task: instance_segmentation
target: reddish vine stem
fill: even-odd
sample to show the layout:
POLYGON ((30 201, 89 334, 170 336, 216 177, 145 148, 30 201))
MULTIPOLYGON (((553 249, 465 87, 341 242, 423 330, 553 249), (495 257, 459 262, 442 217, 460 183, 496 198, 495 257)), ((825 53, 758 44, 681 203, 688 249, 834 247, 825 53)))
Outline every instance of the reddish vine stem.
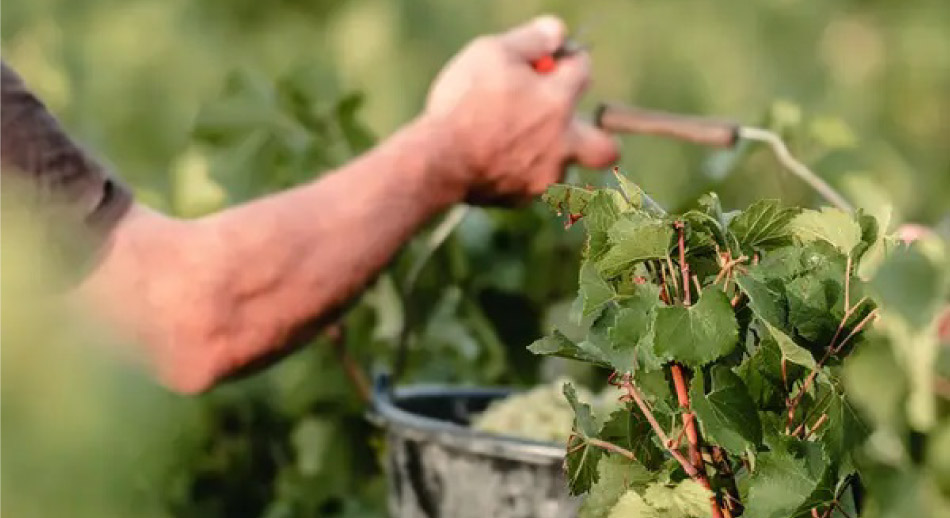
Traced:
MULTIPOLYGON (((664 445, 672 444, 670 441, 670 436, 665 432, 648 405, 629 377, 625 375, 621 385, 643 414, 653 431, 664 445)), ((692 466, 680 452, 674 450, 669 452, 676 461, 683 465, 683 468, 689 476, 696 476, 696 471, 692 466)))
POLYGON ((337 323, 331 326, 326 330, 326 334, 332 343, 332 347, 337 358, 343 368, 345 375, 363 402, 370 402, 372 398, 371 384, 364 370, 359 364, 349 353, 346 346, 345 337, 345 332, 342 324, 337 323))
POLYGON ((803 383, 797 395, 792 401, 788 411, 788 420, 786 424, 786 428, 790 428, 791 424, 794 419, 797 408, 805 394, 816 378, 818 373, 830 357, 838 352, 858 333, 873 319, 878 317, 878 309, 875 309, 857 324, 842 342, 837 346, 829 346, 821 359, 812 369, 809 375, 803 383))
POLYGON ((846 262, 845 281, 845 295, 844 308, 845 312, 833 337, 824 355, 812 370, 804 382, 797 396, 789 403, 787 415, 786 431, 791 428, 798 406, 805 393, 813 382, 821 368, 828 359, 842 349, 849 341, 855 335, 867 325, 871 318, 876 318, 877 308, 868 314, 862 321, 858 323, 841 343, 836 345, 837 341, 847 322, 857 309, 866 301, 867 297, 862 298, 852 306, 850 302, 850 279, 852 267, 852 260, 849 255, 846 262))
POLYGON ((739 495, 734 473, 730 464, 728 455, 721 447, 714 446, 709 449, 717 470, 718 470, 724 475, 726 482, 723 495, 723 513, 730 517, 734 511, 741 513, 743 508, 739 495))
POLYGON ((710 487, 707 479, 699 473, 693 465, 677 450, 672 447, 672 443, 670 439, 656 419, 650 408, 643 399, 638 390, 629 379, 625 379, 622 383, 623 387, 636 404, 670 454, 681 466, 687 474, 694 480, 698 482, 708 489, 710 487))
MULTIPOLYGON (((707 489, 712 490, 706 472, 703 460, 701 438, 691 408, 688 391, 688 382, 683 366, 674 362, 671 366, 671 372, 680 408, 684 410, 682 417, 689 446, 690 460, 697 474, 697 481, 707 489)), ((691 305, 691 293, 689 267, 685 257, 686 250, 685 241, 685 226, 682 221, 678 221, 673 225, 678 234, 679 264, 682 277, 682 304, 687 307, 691 305)), ((723 516, 723 512, 719 504, 718 497, 714 492, 710 499, 713 516, 718 518, 723 516)), ((698 291, 697 298, 702 294, 698 291)))
POLYGON ((822 414, 819 418, 813 425, 805 434, 803 438, 807 440, 813 434, 826 422, 828 418, 828 414, 822 414))
POLYGON ((833 394, 830 390, 810 409, 803 415, 802 422, 791 435, 796 436, 801 433, 813 414, 820 409, 827 409, 825 404, 831 397, 833 394))
POLYGON ((733 268, 749 259, 747 256, 743 255, 737 258, 733 259, 730 252, 726 252, 725 257, 725 261, 720 271, 717 275, 712 284, 718 284, 725 276, 726 280, 723 287, 725 289, 726 285, 728 285, 728 280, 731 275, 733 268))

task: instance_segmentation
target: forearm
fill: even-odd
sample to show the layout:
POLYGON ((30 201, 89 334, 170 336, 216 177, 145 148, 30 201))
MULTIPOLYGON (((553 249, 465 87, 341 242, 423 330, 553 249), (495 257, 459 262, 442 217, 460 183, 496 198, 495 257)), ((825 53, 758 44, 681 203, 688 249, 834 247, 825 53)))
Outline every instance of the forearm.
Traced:
POLYGON ((203 391, 218 380, 283 351, 309 329, 327 321, 388 262, 402 243, 430 217, 464 198, 480 202, 523 201, 537 195, 562 176, 564 165, 576 162, 589 167, 603 167, 617 159, 617 147, 611 136, 574 118, 574 107, 589 78, 589 62, 583 52, 560 58, 556 70, 539 75, 530 64, 557 51, 564 42, 565 26, 556 18, 542 17, 508 32, 475 39, 442 70, 429 93, 421 122, 414 122, 363 157, 316 182, 187 223, 135 206, 112 233, 109 253, 80 290, 82 303, 89 301, 140 342, 163 382, 183 392, 203 391))
POLYGON ((406 127, 367 154, 316 181, 193 221, 175 220, 141 207, 135 207, 114 231, 107 254, 77 293, 79 303, 93 307, 142 347, 141 351, 164 384, 180 392, 201 392, 228 375, 285 351, 292 343, 327 320, 373 278, 411 234, 434 215, 463 197, 459 166, 453 161, 447 138, 418 121, 406 127))
POLYGON ((447 147, 451 142, 420 121, 409 125, 374 150, 316 182, 221 212, 200 222, 222 254, 226 254, 223 275, 228 281, 219 297, 231 306, 223 309, 228 316, 224 330, 218 332, 227 343, 224 370, 230 372, 283 349, 309 324, 322 323, 355 295, 379 272, 408 238, 430 218, 461 198, 464 193, 447 147))

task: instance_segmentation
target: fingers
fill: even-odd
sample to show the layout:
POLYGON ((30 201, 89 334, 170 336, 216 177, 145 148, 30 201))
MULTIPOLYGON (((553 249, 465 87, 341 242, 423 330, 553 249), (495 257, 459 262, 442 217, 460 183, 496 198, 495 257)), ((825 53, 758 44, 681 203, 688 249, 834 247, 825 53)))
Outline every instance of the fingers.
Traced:
POLYGON ((597 169, 607 167, 615 163, 619 158, 619 145, 616 139, 610 134, 582 120, 575 119, 569 129, 567 137, 567 147, 568 157, 585 167, 597 169))
POLYGON ((563 21, 553 15, 546 15, 535 18, 531 21, 510 30, 500 35, 499 40, 505 48, 526 61, 532 61, 550 55, 562 45, 565 39, 566 27, 563 21))
POLYGON ((557 66, 554 71, 550 74, 550 79, 552 83, 556 84, 558 88, 570 93, 572 101, 576 101, 586 89, 589 84, 590 78, 590 62, 589 55, 585 52, 580 52, 575 54, 561 58, 558 62, 557 66))

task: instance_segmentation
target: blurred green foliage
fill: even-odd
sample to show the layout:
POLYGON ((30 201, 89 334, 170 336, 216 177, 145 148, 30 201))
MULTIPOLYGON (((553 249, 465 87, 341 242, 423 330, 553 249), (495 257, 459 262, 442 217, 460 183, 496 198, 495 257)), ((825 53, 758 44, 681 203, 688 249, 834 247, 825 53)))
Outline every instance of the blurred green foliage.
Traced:
MULTIPOLYGON (((445 60, 473 36, 502 29, 544 11, 558 12, 592 44, 594 81, 583 110, 599 99, 617 99, 653 108, 727 116, 781 130, 801 156, 856 203, 871 209, 892 204, 893 218, 948 226, 950 187, 950 63, 950 11, 943 0, 896 2, 867 0, 724 2, 641 0, 443 2, 435 0, 281 0, 273 3, 247 0, 34 0, 2 4, 2 53, 79 138, 104 157, 134 187, 141 202, 189 218, 306 180, 339 164, 411 118, 421 108, 428 84, 445 60)), ((11 310, 9 302, 23 291, 6 283, 17 270, 4 248, 3 381, 3 511, 19 516, 166 514, 182 516, 375 516, 382 513, 384 493, 375 454, 377 440, 328 343, 322 339, 268 371, 194 399, 174 398, 135 374, 87 357, 74 342, 104 342, 101 333, 70 332, 89 324, 45 326, 58 315, 11 310)), ((405 324, 411 351, 404 380, 529 384, 570 367, 537 363, 523 348, 567 313, 576 283, 579 231, 564 231, 547 210, 533 206, 519 211, 474 210, 424 270, 415 290, 405 299, 400 292, 405 275, 426 245, 414 240, 345 319, 347 348, 366 369, 389 366, 405 324)), ((788 204, 814 204, 814 195, 757 148, 715 152, 649 138, 624 138, 622 167, 664 206, 679 208, 714 188, 726 207, 743 206, 760 197, 780 197, 788 204)), ((574 172, 585 181, 600 182, 599 174, 574 172)))

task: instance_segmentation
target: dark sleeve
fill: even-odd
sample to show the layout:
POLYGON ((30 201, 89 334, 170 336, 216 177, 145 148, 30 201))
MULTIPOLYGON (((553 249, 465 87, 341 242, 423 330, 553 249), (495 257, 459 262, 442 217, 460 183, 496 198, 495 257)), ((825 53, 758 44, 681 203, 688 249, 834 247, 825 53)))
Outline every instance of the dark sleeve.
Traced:
POLYGON ((132 193, 65 133, 65 131, 37 97, 29 89, 19 75, 4 62, 0 61, 2 68, 2 98, 0 105, 0 159, 4 192, 15 185, 17 205, 42 219, 45 226, 53 226, 49 234, 55 239, 70 239, 79 235, 84 243, 52 243, 62 253, 69 248, 70 261, 89 262, 97 255, 113 228, 127 212, 133 201, 132 193), (74 257, 77 249, 82 249, 83 257, 74 257))

